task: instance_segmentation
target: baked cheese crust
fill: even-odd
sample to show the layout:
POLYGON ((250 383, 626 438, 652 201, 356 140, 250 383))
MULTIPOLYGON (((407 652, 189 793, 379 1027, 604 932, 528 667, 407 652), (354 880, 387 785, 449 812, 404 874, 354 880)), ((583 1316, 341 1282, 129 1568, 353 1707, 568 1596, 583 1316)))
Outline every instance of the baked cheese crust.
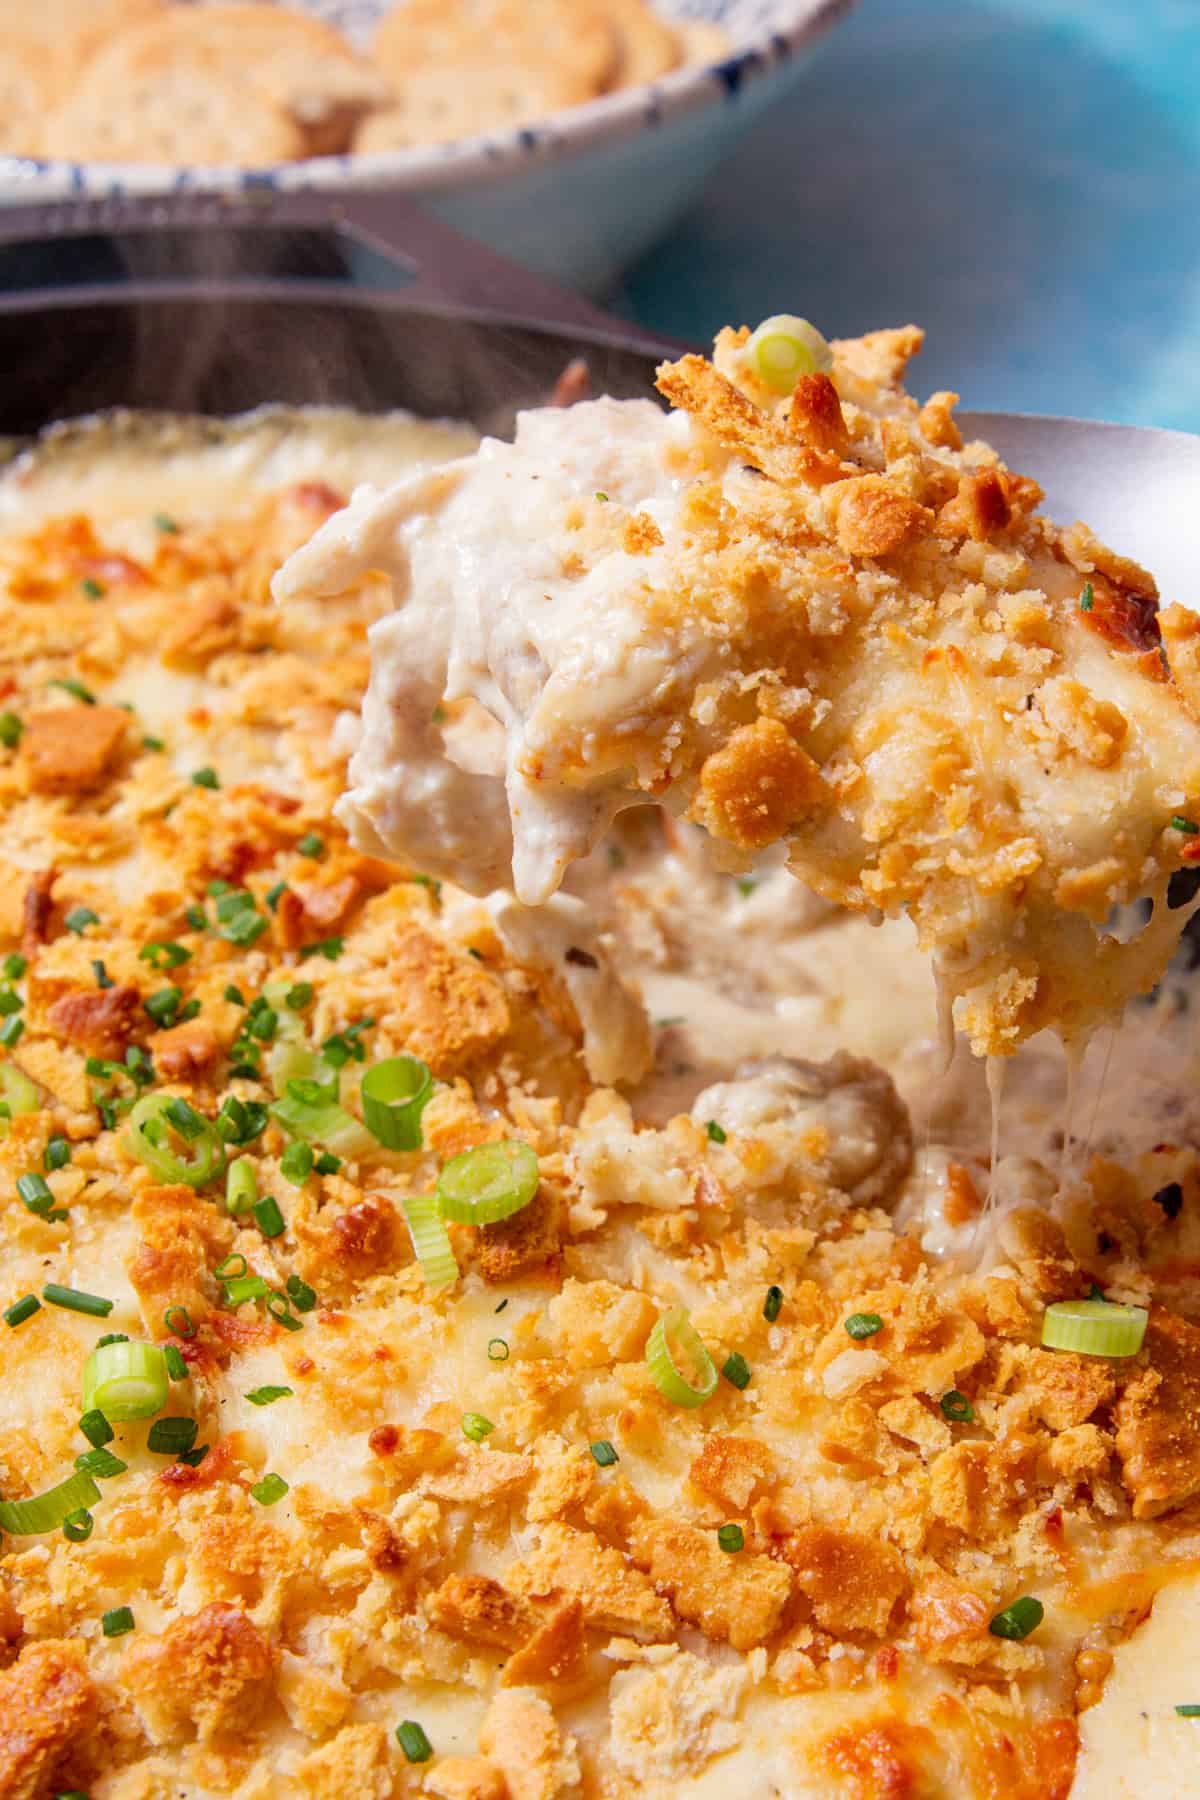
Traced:
MULTIPOLYGON (((0 480, 4 702, 0 828, 9 878, 0 896, 7 1019, 4 1056, 37 1086, 0 1144, 4 1306, 55 1281, 113 1301, 103 1321, 50 1304, 0 1333, 0 1491, 20 1499, 65 1479, 80 1454, 81 1366, 101 1334, 175 1345, 187 1365, 166 1410, 197 1422, 198 1463, 151 1452, 146 1421, 117 1426, 90 1537, 8 1536, 0 1554, 0 1798, 26 1800, 79 1789, 100 1800, 441 1795, 442 1800, 613 1800, 728 1796, 1063 1800, 1073 1782, 1078 1710, 1099 1696, 1111 1648, 1200 1554, 1200 1411, 1195 1390, 1200 1164, 1190 1147, 1095 1163, 1050 1215, 1054 1178, 1031 1162, 1013 1173, 990 1263, 972 1273, 925 1252, 895 1210, 919 1181, 906 1109, 885 1072, 851 1055, 733 1075, 656 1129, 588 1073, 621 1041, 644 1053, 601 940, 521 937, 503 911, 352 848, 335 818, 347 729, 367 681, 366 627, 391 604, 383 581, 280 611, 269 602, 270 573, 363 474, 464 448, 463 435, 395 422, 372 443, 337 417, 211 430, 154 426, 71 436, 0 480), (417 1152, 358 1148, 329 1173, 284 1174, 285 1135, 272 1121, 237 1148, 283 1216, 277 1236, 225 1208, 223 1185, 163 1185, 125 1149, 127 1081, 95 1065, 150 1057, 154 1084, 212 1119, 227 1102, 269 1103, 270 1039, 246 1031, 251 1006, 269 989, 314 1045, 351 1032, 365 1048, 342 1077, 352 1113, 362 1068, 400 1051, 426 1059, 438 1083, 417 1152), (432 1295, 413 1256, 401 1209, 462 1148, 514 1136, 539 1156, 537 1197, 503 1225, 449 1228, 462 1277, 432 1295), (1094 1284, 1154 1307, 1145 1350, 1119 1365, 1040 1349, 1042 1307, 1094 1284), (672 1406, 646 1366, 648 1334, 671 1305, 684 1304, 723 1378, 701 1408, 672 1406), (233 1304, 214 1271, 233 1255, 278 1294, 298 1280, 315 1298, 286 1328, 259 1299, 233 1304), (1035 1594, 1046 1620, 1021 1643, 988 1630, 999 1608, 1035 1594), (59 1218, 27 1208, 15 1182, 43 1172, 59 1218), (394 1735, 401 1721, 420 1723, 433 1754, 409 1764, 394 1735), (124 1606, 133 1628, 106 1636, 102 1617, 124 1606), (463 1433, 468 1411, 494 1425, 481 1443, 463 1433), (288 1484, 269 1504, 254 1491, 268 1473, 288 1484), (846 1333, 856 1312, 881 1321, 865 1339, 846 1333), (231 891, 252 929, 228 931, 231 891)), ((968 1227, 983 1202, 977 1170, 949 1156, 934 1187, 949 1226, 968 1227)))

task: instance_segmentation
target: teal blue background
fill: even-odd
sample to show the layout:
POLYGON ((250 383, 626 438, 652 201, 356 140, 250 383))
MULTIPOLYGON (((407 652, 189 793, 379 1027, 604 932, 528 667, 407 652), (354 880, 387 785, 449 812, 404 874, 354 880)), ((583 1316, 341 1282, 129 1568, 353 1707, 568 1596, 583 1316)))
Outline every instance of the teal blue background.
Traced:
POLYGON ((727 320, 752 323, 766 312, 804 313, 831 335, 915 320, 928 328, 926 350, 913 373, 919 390, 951 386, 972 406, 1061 413, 1200 430, 1200 0, 864 0, 711 183, 704 200, 625 280, 618 308, 668 333, 701 339, 727 320))

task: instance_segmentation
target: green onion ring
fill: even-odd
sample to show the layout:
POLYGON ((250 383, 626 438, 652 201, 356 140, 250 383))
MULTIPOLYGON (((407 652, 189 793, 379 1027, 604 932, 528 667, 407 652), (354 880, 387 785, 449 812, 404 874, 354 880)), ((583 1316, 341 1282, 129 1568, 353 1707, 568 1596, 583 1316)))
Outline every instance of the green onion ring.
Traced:
POLYGON ((365 1124, 379 1142, 389 1149, 406 1151, 420 1148, 423 1142, 421 1116, 433 1092, 432 1076, 427 1065, 413 1056, 401 1055, 374 1064, 364 1075, 360 1089, 365 1124))
POLYGON ((677 1405, 688 1408, 698 1407, 711 1398, 718 1384, 718 1374, 710 1354, 692 1325, 685 1307, 676 1307, 659 1319, 650 1334, 646 1348, 646 1360, 656 1386, 666 1399, 677 1405), (681 1371, 672 1348, 672 1339, 695 1369, 699 1380, 693 1384, 681 1371))
POLYGON ((74 1514, 90 1509, 101 1497, 101 1491, 91 1477, 81 1472, 77 1472, 63 1482, 37 1496, 15 1501, 0 1501, 0 1529, 15 1535, 30 1535, 46 1533, 58 1529, 74 1514))
POLYGON ((1149 1312, 1143 1307, 1090 1299, 1056 1303, 1048 1306, 1044 1315, 1041 1341, 1044 1347, 1092 1356, 1125 1357, 1134 1355, 1141 1349, 1146 1333, 1149 1312))
POLYGON ((807 320, 791 315, 773 315, 760 324, 745 345, 745 356, 756 375, 778 394, 792 394, 801 375, 829 371, 832 367, 832 353, 826 340, 807 320))
POLYGON ((539 1181, 538 1159, 531 1147, 518 1139, 481 1144, 454 1157, 444 1165, 437 1178, 437 1201, 442 1216, 460 1223, 480 1226, 495 1223, 516 1214, 533 1200, 539 1181))
POLYGON ((188 1153, 186 1158, 178 1155, 169 1147, 168 1129, 183 1139, 167 1113, 174 1097, 160 1093, 146 1095, 136 1102, 130 1115, 130 1128, 121 1143, 127 1152, 169 1183, 182 1183, 198 1189, 222 1173, 225 1165, 224 1143, 213 1123, 196 1113, 196 1125, 189 1128, 192 1134, 185 1140, 188 1153))
POLYGON ((434 1194, 404 1197, 402 1204, 413 1247, 427 1285, 433 1289, 443 1288, 459 1278, 460 1271, 434 1194))
POLYGON ((83 1412, 100 1411, 107 1420, 120 1422, 150 1417, 160 1411, 168 1399, 169 1381, 164 1352, 158 1345, 127 1341, 96 1347, 86 1360, 83 1376, 83 1412))
POLYGON ((9 1120, 14 1116, 33 1113, 39 1110, 41 1104, 37 1088, 27 1075, 12 1063, 0 1063, 0 1121, 0 1138, 8 1136, 9 1120))

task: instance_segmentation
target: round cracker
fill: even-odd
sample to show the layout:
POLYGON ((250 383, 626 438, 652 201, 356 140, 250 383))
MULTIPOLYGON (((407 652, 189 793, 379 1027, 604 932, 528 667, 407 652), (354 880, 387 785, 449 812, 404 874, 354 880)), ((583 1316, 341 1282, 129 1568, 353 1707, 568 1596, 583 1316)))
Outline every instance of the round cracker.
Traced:
POLYGON ((388 104, 393 97, 385 78, 367 59, 356 54, 329 24, 278 4, 234 2, 175 7, 161 28, 173 39, 193 43, 210 55, 227 59, 232 67, 253 81, 272 104, 287 114, 304 135, 303 155, 332 154, 347 148, 358 124, 370 111, 388 104))
POLYGON ((164 33, 156 22, 119 38, 91 62, 67 97, 46 120, 42 138, 44 153, 73 160, 214 165, 268 163, 292 159, 304 153, 304 137, 294 122, 247 77, 234 70, 226 57, 211 55, 187 36, 164 33))
POLYGON ((682 46, 679 33, 655 13, 641 0, 604 0, 604 7, 617 33, 619 48, 618 64, 613 84, 616 88, 636 86, 654 81, 678 66, 682 59, 682 46))
POLYGON ((43 123, 51 92, 44 66, 33 52, 10 40, 0 47, 0 154, 35 155, 39 153, 43 123))
POLYGON ((28 0, 5 21, 6 37, 37 56, 48 103, 55 104, 66 96, 88 61, 120 35, 166 13, 168 0, 28 0))
MULTIPOLYGON (((469 78, 473 102, 482 100, 484 79, 489 73, 513 95, 523 94, 522 116, 533 117, 595 97, 610 81, 617 67, 618 47, 615 33, 602 5, 588 0, 488 0, 410 0, 386 14, 377 31, 374 48, 377 62, 396 89, 401 107, 413 108, 405 89, 415 80, 432 77, 434 71, 448 82, 456 75, 469 78), (539 96, 539 109, 531 114, 526 107, 539 96)), ((463 129, 478 130, 512 120, 513 106, 502 104, 463 129)), ((417 108, 435 114, 440 108, 417 108)))

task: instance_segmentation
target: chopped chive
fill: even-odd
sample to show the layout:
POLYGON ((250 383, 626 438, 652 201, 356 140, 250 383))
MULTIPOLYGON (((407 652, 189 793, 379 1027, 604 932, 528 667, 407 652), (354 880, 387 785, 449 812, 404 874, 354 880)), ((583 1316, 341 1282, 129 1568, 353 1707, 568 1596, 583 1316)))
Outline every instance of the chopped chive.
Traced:
POLYGON ((883 1320, 879 1315, 872 1313, 856 1313, 849 1316, 844 1322, 845 1331, 854 1339, 861 1340, 870 1337, 883 1329, 883 1320))
POLYGON ((499 1337, 488 1340, 487 1353, 489 1360, 496 1362, 507 1361, 510 1353, 507 1341, 499 1337))
POLYGON ((192 952, 174 940, 147 942, 138 953, 139 960, 147 962, 157 970, 169 970, 191 959, 192 952))
POLYGON ((1080 595, 1079 604, 1079 609, 1085 613, 1093 610, 1094 600, 1093 584, 1089 581, 1084 584, 1080 595))
POLYGON ((1196 835, 1200 828, 1196 823, 1181 815, 1173 815, 1170 822, 1171 828, 1186 835, 1196 835))
POLYGON ((291 1387, 283 1385, 264 1385, 246 1393, 245 1397, 249 1402, 257 1407, 266 1406, 281 1398, 293 1395, 294 1391, 291 1387))
POLYGON ((177 521, 169 515, 161 512, 156 512, 152 517, 152 522, 156 530, 163 534, 170 535, 178 534, 180 527, 177 521))
POLYGON ((142 741, 142 745, 145 750, 152 752, 160 752, 164 751, 166 747, 165 743, 162 739, 152 735, 144 735, 142 741))
POLYGON ((76 935, 82 935, 89 926, 101 923, 98 915, 90 908, 81 905, 71 909, 65 916, 64 923, 66 929, 76 935))
POLYGON ((27 959, 19 953, 11 953, 5 957, 2 967, 4 977, 8 980, 17 980, 25 974, 28 966, 27 959))
POLYGON ((745 1390, 751 1379, 751 1370, 745 1358, 739 1352, 732 1352, 726 1361, 721 1371, 724 1377, 734 1386, 740 1390, 745 1390))
POLYGON ((598 1466, 607 1467, 615 1465, 619 1460, 618 1452, 609 1440, 597 1440, 589 1445, 590 1453, 598 1466))
POLYGON ((15 1046, 19 1041, 25 1029, 23 1020, 15 1015, 6 1019, 0 1029, 0 1044, 10 1048, 15 1046))
POLYGON ((5 710, 0 713, 0 744, 10 749, 15 749, 19 744, 24 728, 23 723, 19 717, 11 711, 5 710))
POLYGON ((285 1285, 287 1294, 292 1304, 298 1312, 309 1312, 317 1306, 317 1296, 315 1290, 295 1274, 288 1277, 285 1285))
POLYGON ((508 1297, 503 1297, 494 1309, 494 1313, 498 1314, 505 1310, 509 1302, 508 1297))
MULTIPOLYGON (((86 1542, 91 1535, 94 1528, 94 1517, 86 1508, 80 1508, 68 1515, 63 1521, 62 1529, 64 1537, 69 1541, 79 1543, 86 1542)), ((54 1800, 63 1800, 63 1796, 56 1796, 54 1800)))
POLYGON ((84 704, 91 705, 96 705, 96 697, 83 683, 73 678, 52 678, 47 685, 61 689, 84 704))
POLYGON ((967 1397, 958 1390, 950 1390, 941 1398, 940 1407, 945 1419, 957 1422, 973 1422, 975 1417, 973 1405, 967 1397))
POLYGON ((75 1460, 75 1470, 89 1475, 96 1479, 111 1479, 127 1471, 129 1465, 106 1448, 99 1446, 79 1455, 75 1460))
POLYGON ((157 990, 143 1001, 143 1009, 151 1020, 160 1027, 169 1027, 174 1023, 183 998, 182 989, 173 985, 157 990))
POLYGON ((99 959, 92 959, 91 966, 99 989, 104 990, 110 989, 115 985, 108 973, 104 961, 99 959))
POLYGON ((328 1175, 336 1173, 341 1168, 341 1160, 329 1152, 321 1152, 316 1158, 313 1165, 314 1171, 321 1175, 328 1175))
POLYGON ((102 584, 93 578, 87 577, 80 582, 81 589, 85 596, 92 600, 97 600, 104 597, 105 590, 102 584))
POLYGON ((308 858, 318 859, 323 853, 325 847, 323 839, 316 832, 308 832, 296 843, 295 848, 297 853, 308 858))
POLYGON ((102 1411, 95 1407, 82 1414, 79 1420, 79 1427, 82 1433, 95 1448, 102 1448, 112 1440, 114 1435, 112 1427, 102 1411))
POLYGON ((3 1317, 6 1324, 10 1329, 14 1329, 23 1323, 41 1308, 41 1303, 34 1294, 28 1294, 19 1299, 4 1310, 3 1317))
POLYGON ((210 766, 204 766, 192 772, 190 779, 193 785, 211 790, 219 790, 220 782, 215 770, 210 766))
POLYGON ((773 1285, 768 1288, 763 1309, 763 1316, 770 1324, 776 1321, 781 1310, 784 1298, 783 1291, 779 1286, 773 1285))
POLYGON ((307 1142, 297 1139, 288 1145, 280 1161, 280 1170, 287 1180, 295 1185, 302 1184, 312 1172, 314 1163, 314 1153, 312 1147, 307 1142))
POLYGON ((182 1416, 168 1416, 155 1419, 147 1435, 147 1449, 153 1453, 175 1456, 192 1448, 198 1433, 198 1422, 193 1418, 182 1416))
POLYGON ((44 1284, 42 1299, 47 1303, 92 1317, 107 1317, 113 1309, 115 1302, 109 1299, 54 1283, 44 1284))
POLYGON ((724 1144, 727 1140, 727 1133, 717 1121, 710 1119, 706 1125, 706 1133, 710 1141, 719 1144, 724 1144))
POLYGON ((107 1639, 125 1634, 134 1629, 135 1623, 132 1611, 129 1606, 123 1606, 103 1613, 101 1620, 102 1633, 107 1639))
POLYGON ((429 1760, 433 1753, 432 1744, 418 1721, 406 1720, 396 1727, 397 1740, 408 1762, 413 1764, 422 1763, 429 1760))
POLYGON ((163 1317, 164 1326, 169 1333, 188 1339, 196 1336, 196 1327, 187 1308, 181 1305, 172 1305, 165 1310, 163 1317))
POLYGON ((259 1481, 251 1485, 250 1492, 256 1501, 265 1506, 273 1505, 286 1495, 289 1490, 289 1484, 278 1474, 268 1473, 259 1481))
POLYGON ((180 1381, 186 1379, 189 1373, 188 1366, 178 1346, 173 1343, 169 1343, 164 1346, 164 1359, 169 1378, 173 1381, 180 1381))
POLYGON ((495 1428, 494 1423, 479 1413, 468 1411, 462 1415, 462 1428, 465 1435, 474 1442, 481 1443, 495 1428))
POLYGON ((255 1218, 264 1236, 271 1239, 280 1235, 285 1231, 285 1222, 277 1202, 272 1196, 266 1196, 255 1203, 252 1209, 255 1218))
POLYGON ((729 1553, 735 1553, 741 1551, 744 1547, 745 1539, 742 1527, 735 1523, 726 1523, 719 1527, 717 1534, 718 1543, 722 1551, 729 1553))
POLYGON ((340 936, 332 936, 301 947, 299 953, 301 960, 317 955, 323 956, 326 960, 335 961, 340 957, 344 948, 344 938, 340 936))
POLYGON ((1022 1596, 994 1616, 989 1623, 989 1632, 994 1636, 1015 1641, 1024 1640, 1044 1619, 1044 1608, 1041 1602, 1031 1596, 1022 1596))

